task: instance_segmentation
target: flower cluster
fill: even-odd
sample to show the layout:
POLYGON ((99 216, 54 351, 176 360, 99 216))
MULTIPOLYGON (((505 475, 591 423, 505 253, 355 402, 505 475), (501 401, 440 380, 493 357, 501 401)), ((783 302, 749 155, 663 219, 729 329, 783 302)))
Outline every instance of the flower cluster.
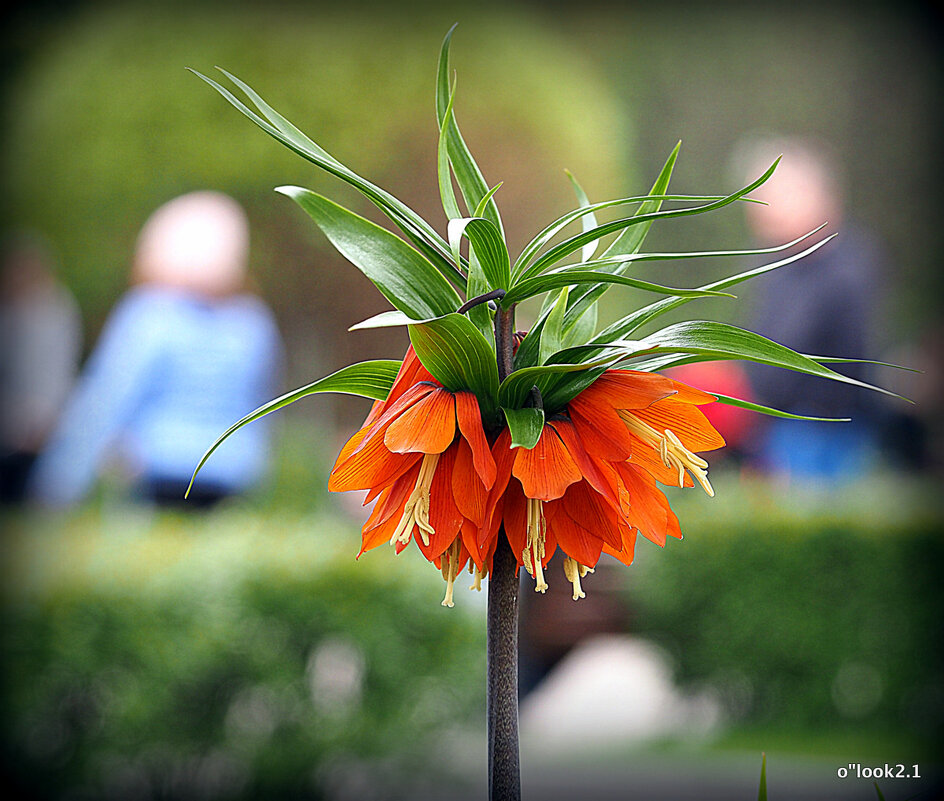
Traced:
POLYGON ((662 547, 668 536, 680 537, 679 524, 657 483, 693 487, 693 478, 712 496, 706 461, 695 453, 720 448, 725 442, 697 407, 715 400, 714 396, 655 373, 610 369, 567 404, 565 409, 548 417, 534 448, 512 448, 509 430, 486 432, 475 394, 448 391, 423 367, 411 346, 385 401, 376 401, 363 426, 344 444, 331 473, 328 488, 334 491, 367 490, 366 502, 375 504, 363 528, 361 553, 387 542, 400 552, 414 539, 425 558, 439 566, 447 586, 443 605, 453 607, 454 582, 467 564, 477 590, 488 573, 499 536, 505 536, 519 562, 534 578, 536 592, 547 590, 544 569, 558 547, 565 554, 564 573, 573 586, 573 600, 585 597, 580 582, 606 552, 626 564, 632 563, 637 532, 662 547))

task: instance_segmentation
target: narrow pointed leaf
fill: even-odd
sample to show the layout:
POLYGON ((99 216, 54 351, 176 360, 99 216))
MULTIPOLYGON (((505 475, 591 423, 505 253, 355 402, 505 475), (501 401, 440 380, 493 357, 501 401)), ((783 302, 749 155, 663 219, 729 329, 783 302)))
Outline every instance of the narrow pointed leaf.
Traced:
MULTIPOLYGON (((592 342, 602 344, 631 334, 639 328, 660 316, 688 302, 693 298, 669 298, 661 300, 637 310, 609 326, 596 336, 592 342)), ((797 261, 817 250, 833 238, 835 234, 818 242, 801 252, 781 260, 754 268, 702 286, 701 289, 712 290, 723 290, 797 261)))
MULTIPOLYGON (((606 256, 635 253, 639 251, 652 224, 651 220, 638 226, 624 230, 605 252, 606 256)), ((667 159, 659 175, 651 188, 650 195, 660 195, 666 192, 680 151, 681 141, 679 141, 667 159)), ((642 204, 637 212, 637 216, 642 216, 659 211, 663 201, 656 199, 651 199, 642 204)))
POLYGON ((510 409, 502 407, 511 437, 511 448, 521 447, 528 450, 534 448, 540 438, 544 425, 545 419, 543 410, 536 408, 510 409))
MULTIPOLYGON (((446 112, 451 94, 449 86, 449 49, 455 24, 446 35, 442 45, 437 73, 436 102, 438 125, 446 128, 448 155, 461 193, 470 212, 476 209, 480 202, 488 193, 488 186, 484 179, 461 134, 453 113, 447 121, 446 112)), ((503 236, 503 229, 497 207, 493 199, 489 199, 482 215, 493 222, 503 236)))
MULTIPOLYGON (((452 112, 455 95, 455 87, 450 94, 449 99, 441 125, 437 153, 438 178, 441 201, 447 221, 462 217, 453 189, 451 168, 448 155, 448 124, 452 119, 452 112)), ((460 259, 456 258, 457 264, 460 259)))
POLYGON ((471 217, 450 220, 448 226, 448 239, 454 258, 458 262, 460 258, 460 246, 463 235, 468 238, 478 260, 489 289, 508 289, 510 282, 510 265, 508 252, 500 231, 490 220, 480 217, 471 217))
POLYGON ((562 332, 563 319, 566 309, 569 292, 569 287, 565 286, 561 291, 547 316, 540 335, 540 346, 539 363, 544 364, 549 356, 561 349, 563 337, 562 332))
POLYGON ((506 308, 512 304, 541 293, 569 286, 583 284, 618 284, 674 297, 692 297, 718 296, 733 297, 730 293, 725 293, 714 290, 697 289, 683 289, 663 286, 658 284, 617 274, 591 270, 568 269, 531 278, 515 285, 502 300, 502 306, 506 308))
POLYGON ((270 107, 252 88, 224 70, 220 71, 236 84, 257 107, 263 116, 251 109, 228 89, 212 79, 194 70, 189 71, 212 87, 234 107, 267 133, 297 154, 353 186, 386 214, 427 258, 452 282, 457 284, 462 276, 448 258, 449 250, 447 244, 426 220, 394 196, 365 179, 333 157, 270 107))
POLYGON ((838 373, 791 349, 753 332, 723 323, 711 321, 684 321, 670 326, 646 337, 632 346, 653 353, 685 353, 729 359, 746 360, 779 367, 855 385, 898 397, 895 393, 838 373))
POLYGON ((492 416, 497 410, 497 402, 499 381, 495 353, 483 335, 467 317, 453 313, 440 318, 409 326, 409 335, 418 358, 430 373, 448 389, 455 391, 465 390, 473 392, 477 396, 484 417, 492 416))
MULTIPOLYGON (((565 172, 574 189, 578 202, 580 208, 589 208, 591 204, 587 195, 576 179, 569 171, 565 172)), ((592 259, 598 247, 599 240, 596 240, 583 246, 581 254, 581 261, 586 262, 592 259)), ((594 228, 598 225, 595 215, 591 210, 582 216, 582 227, 585 232, 594 228)))
MULTIPOLYGON (((540 271, 571 254, 589 242, 618 231, 622 231, 633 226, 648 226, 656 219, 667 219, 703 213, 722 208, 738 200, 748 194, 766 181, 779 163, 779 158, 762 176, 747 186, 717 201, 694 207, 642 213, 633 216, 602 224, 588 231, 565 240, 549 250, 533 263, 530 269, 540 271)), ((617 251, 611 248, 605 252, 603 256, 619 255, 617 251)))
MULTIPOLYGON (((647 194, 594 203, 589 206, 575 209, 562 216, 547 226, 533 238, 523 250, 515 262, 513 270, 513 278, 529 277, 536 273, 528 264, 546 244, 564 228, 577 220, 601 210, 619 205, 640 204, 655 200, 681 202, 705 203, 723 200, 728 195, 700 195, 666 194, 659 195, 647 194)), ((760 203, 761 201, 748 197, 741 197, 738 201, 760 203)))
POLYGON ((227 438, 244 426, 269 414, 312 394, 331 392, 359 396, 381 401, 386 398, 393 384, 401 363, 394 360, 374 360, 359 363, 345 367, 325 377, 270 401, 242 418, 221 434, 202 456, 194 471, 186 492, 185 497, 189 494, 197 474, 210 457, 227 438))
POLYGON ((395 308, 412 318, 419 320, 436 317, 455 311, 461 303, 461 299, 451 285, 427 259, 401 239, 378 225, 309 190, 298 187, 280 187, 277 191, 295 200, 314 220, 339 252, 366 275, 395 308))
POLYGON ((706 390, 717 398, 720 403, 770 416, 789 419, 823 422, 849 422, 852 418, 833 418, 817 417, 794 414, 741 399, 706 390))

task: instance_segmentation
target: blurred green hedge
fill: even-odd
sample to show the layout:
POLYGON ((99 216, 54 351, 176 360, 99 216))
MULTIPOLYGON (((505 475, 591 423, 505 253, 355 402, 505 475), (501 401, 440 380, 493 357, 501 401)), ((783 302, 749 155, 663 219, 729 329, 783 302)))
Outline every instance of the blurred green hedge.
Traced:
POLYGON ((441 608, 442 578, 414 554, 373 553, 354 563, 357 539, 353 526, 325 517, 262 516, 240 507, 200 517, 144 516, 132 510, 85 514, 70 521, 19 521, 20 531, 8 533, 4 551, 4 676, 2 698, 5 773, 31 797, 274 799, 339 797, 395 798, 412 770, 436 777, 440 746, 451 730, 484 725, 484 628, 475 598, 464 598, 455 610, 441 608), (369 791, 349 786, 352 781, 370 782, 369 791))
POLYGON ((944 538, 932 488, 909 487, 904 481, 872 480, 844 488, 778 488, 759 482, 719 484, 719 498, 710 500, 683 495, 672 502, 683 524, 684 542, 669 542, 665 553, 641 546, 636 573, 627 579, 636 632, 662 644, 674 658, 680 683, 714 688, 734 723, 790 730, 863 729, 939 743, 944 721, 944 662, 940 625, 944 608, 944 538))
MULTIPOLYGON (((411 550, 398 558, 384 547, 355 562, 356 526, 322 502, 316 511, 242 501, 205 515, 151 514, 106 499, 69 518, 20 517, 7 522, 2 550, 3 680, 0 702, 5 773, 43 798, 379 798, 400 798, 419 776, 441 789, 474 773, 484 759, 484 594, 459 591, 455 610, 442 609, 440 576, 411 550)), ((641 542, 634 566, 621 570, 634 633, 658 642, 672 655, 682 688, 714 688, 727 709, 730 732, 791 730, 820 743, 829 732, 877 733, 890 744, 936 754, 944 708, 944 663, 940 647, 944 542, 930 493, 897 481, 873 481, 822 491, 783 490, 718 471, 715 499, 677 490, 672 499, 686 535, 663 549, 641 542)))

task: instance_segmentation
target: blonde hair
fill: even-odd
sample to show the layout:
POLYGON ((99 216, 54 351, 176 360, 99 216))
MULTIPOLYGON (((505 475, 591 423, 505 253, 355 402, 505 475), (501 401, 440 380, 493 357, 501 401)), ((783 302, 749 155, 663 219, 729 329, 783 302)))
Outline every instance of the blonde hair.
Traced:
POLYGON ((249 245, 249 222, 242 207, 231 197, 215 191, 196 191, 175 198, 155 210, 142 228, 137 241, 132 276, 134 283, 152 283, 180 287, 205 295, 224 295, 240 290, 245 283, 249 245))

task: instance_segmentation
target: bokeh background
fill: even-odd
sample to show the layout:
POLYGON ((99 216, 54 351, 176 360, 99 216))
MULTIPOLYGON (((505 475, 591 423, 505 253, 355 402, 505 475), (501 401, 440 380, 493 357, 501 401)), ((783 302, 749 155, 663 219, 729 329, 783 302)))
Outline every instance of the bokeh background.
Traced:
MULTIPOLYGON (((836 781, 836 768, 851 763, 921 765, 933 777, 944 717, 944 665, 940 650, 942 544, 939 505, 940 458, 941 243, 937 215, 941 59, 938 19, 923 3, 660 4, 412 3, 408 10, 352 4, 285 3, 37 3, 5 11, 0 204, 5 231, 38 231, 53 248, 57 275, 78 304, 86 356, 125 289, 137 233, 153 209, 182 192, 212 188, 236 197, 250 216, 252 287, 272 309, 285 343, 284 391, 363 358, 400 358, 408 341, 402 330, 347 332, 348 326, 386 308, 385 302, 275 186, 306 185, 381 223, 377 212, 351 190, 263 135, 190 72, 220 65, 239 76, 331 153, 444 228, 436 181, 435 64, 442 36, 456 20, 457 117, 489 183, 504 182, 498 196, 513 251, 575 202, 564 168, 576 175, 593 200, 646 192, 674 143, 683 140, 672 188, 679 192, 725 194, 741 185, 734 154, 745 137, 766 133, 812 136, 835 155, 849 218, 873 234, 885 254, 878 358, 920 367, 925 373, 882 372, 879 381, 919 401, 914 408, 888 400, 888 425, 866 472, 828 484, 776 481, 732 455, 711 464, 718 498, 671 496, 687 537, 660 550, 643 542, 634 567, 588 578, 588 602, 524 606, 522 730, 526 787, 547 794, 581 785, 585 798, 618 797, 635 780, 640 798, 680 798, 755 792, 762 750, 779 797, 868 798, 869 782, 836 781)), ((480 797, 484 791, 484 597, 460 591, 455 610, 440 608, 441 579, 415 556, 372 552, 354 564, 361 513, 356 501, 329 496, 324 483, 335 453, 369 408, 365 400, 318 395, 279 413, 271 472, 255 490, 199 515, 135 505, 120 470, 104 470, 91 497, 67 512, 15 507, 3 512, 3 763, 10 782, 37 798, 315 798, 480 797)), ((652 228, 646 249, 668 251, 749 247, 752 241, 742 209, 729 209, 652 228)), ((693 286, 744 268, 744 260, 671 263, 669 284, 693 286)), ((748 284, 737 301, 702 301, 704 316, 744 325, 751 317, 754 293, 748 284)), ((611 318, 643 298, 614 289, 602 311, 611 318)), ((926 786, 900 779, 882 786, 886 798, 904 798, 926 786)))

